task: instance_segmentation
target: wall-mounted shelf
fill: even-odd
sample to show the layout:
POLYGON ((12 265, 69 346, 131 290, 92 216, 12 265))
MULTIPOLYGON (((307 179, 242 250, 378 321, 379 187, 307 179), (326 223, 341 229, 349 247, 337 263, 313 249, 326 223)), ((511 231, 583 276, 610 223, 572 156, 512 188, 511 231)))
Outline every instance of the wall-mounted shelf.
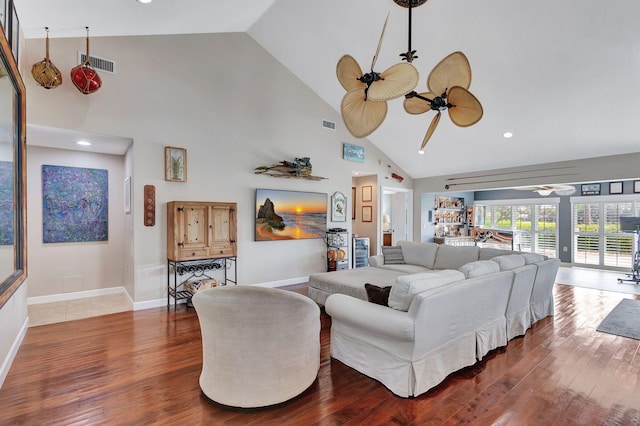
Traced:
POLYGON ((458 236, 462 236, 466 234, 465 229, 465 211, 464 198, 444 196, 436 196, 434 200, 434 211, 433 220, 435 228, 435 237, 458 236))

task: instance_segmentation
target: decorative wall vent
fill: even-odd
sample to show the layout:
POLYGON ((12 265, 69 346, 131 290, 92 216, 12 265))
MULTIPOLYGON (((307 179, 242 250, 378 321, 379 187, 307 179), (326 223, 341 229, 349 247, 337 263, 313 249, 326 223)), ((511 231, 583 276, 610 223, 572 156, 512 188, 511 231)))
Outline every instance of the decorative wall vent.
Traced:
POLYGON ((336 127, 336 123, 334 122, 323 119, 322 122, 322 127, 326 129, 335 131, 336 127))
MULTIPOLYGON (((97 70, 100 70, 112 74, 116 74, 116 63, 110 59, 102 58, 92 55, 91 54, 89 59, 91 66, 97 70)), ((79 63, 83 63, 86 59, 86 53, 84 52, 78 51, 78 59, 79 63)))

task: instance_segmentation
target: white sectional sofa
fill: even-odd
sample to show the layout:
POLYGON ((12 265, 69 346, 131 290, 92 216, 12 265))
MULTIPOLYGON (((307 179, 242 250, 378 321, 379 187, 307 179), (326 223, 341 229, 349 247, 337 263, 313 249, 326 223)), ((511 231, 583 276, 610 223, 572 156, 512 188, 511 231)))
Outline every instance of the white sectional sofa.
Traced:
POLYGON ((395 251, 371 257, 369 267, 336 272, 313 274, 309 281, 309 296, 324 307, 332 318, 331 341, 331 356, 363 373, 380 381, 394 393, 402 397, 417 396, 435 386, 451 373, 480 360, 488 351, 507 344, 508 340, 525 333, 532 323, 553 313, 553 285, 560 262, 537 255, 477 247, 459 247, 403 241, 395 251), (390 288, 386 307, 368 301, 364 283, 390 288))

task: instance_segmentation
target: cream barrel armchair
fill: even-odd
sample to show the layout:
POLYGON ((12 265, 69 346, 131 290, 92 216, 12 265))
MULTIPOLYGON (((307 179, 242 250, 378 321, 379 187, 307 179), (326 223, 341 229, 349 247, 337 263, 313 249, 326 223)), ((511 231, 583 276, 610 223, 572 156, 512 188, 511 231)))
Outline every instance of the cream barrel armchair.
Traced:
POLYGON ((203 365, 199 381, 202 392, 213 401, 226 405, 247 408, 267 406, 287 401, 306 390, 316 379, 320 362, 320 310, 316 303, 307 297, 297 293, 278 289, 249 286, 230 286, 209 289, 196 293, 192 299, 201 327, 203 354, 203 365))

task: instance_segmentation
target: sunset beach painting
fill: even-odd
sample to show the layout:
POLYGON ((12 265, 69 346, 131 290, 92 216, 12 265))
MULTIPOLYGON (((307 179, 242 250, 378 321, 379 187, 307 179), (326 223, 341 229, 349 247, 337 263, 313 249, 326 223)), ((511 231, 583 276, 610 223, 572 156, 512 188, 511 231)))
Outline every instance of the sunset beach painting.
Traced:
POLYGON ((265 189, 256 189, 256 218, 255 241, 264 241, 319 238, 324 238, 327 227, 327 194, 323 193, 265 189))

